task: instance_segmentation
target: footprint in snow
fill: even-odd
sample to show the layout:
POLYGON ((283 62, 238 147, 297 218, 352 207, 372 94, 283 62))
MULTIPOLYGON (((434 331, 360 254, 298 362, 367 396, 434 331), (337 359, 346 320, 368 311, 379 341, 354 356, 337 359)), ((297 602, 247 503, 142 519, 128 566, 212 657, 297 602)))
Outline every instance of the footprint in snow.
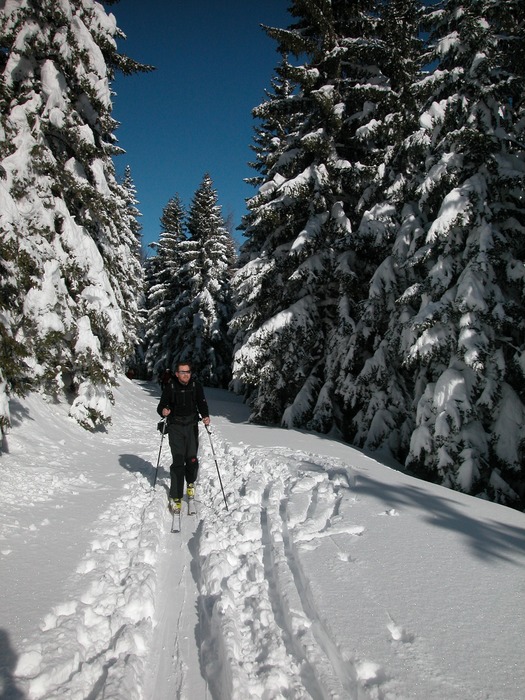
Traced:
POLYGON ((340 560, 345 562, 352 563, 356 561, 356 560, 351 557, 350 553, 341 551, 339 551, 338 553, 337 551, 337 556, 340 560))
POLYGON ((392 517, 399 516, 399 512, 396 509, 393 508, 388 510, 379 513, 380 516, 390 516, 392 517))
POLYGON ((399 625, 388 615, 389 623, 388 621, 387 628, 393 641, 398 641, 404 643, 410 643, 414 641, 414 636, 406 632, 406 631, 403 627, 399 625))
POLYGON ((380 665, 376 663, 368 661, 361 661, 356 664, 356 675, 358 680, 365 686, 382 683, 385 679, 385 675, 380 665))
POLYGON ((57 627, 60 619, 69 617, 75 613, 77 608, 77 604, 76 601, 67 601, 54 607, 51 612, 46 615, 40 627, 43 632, 53 629, 57 627))

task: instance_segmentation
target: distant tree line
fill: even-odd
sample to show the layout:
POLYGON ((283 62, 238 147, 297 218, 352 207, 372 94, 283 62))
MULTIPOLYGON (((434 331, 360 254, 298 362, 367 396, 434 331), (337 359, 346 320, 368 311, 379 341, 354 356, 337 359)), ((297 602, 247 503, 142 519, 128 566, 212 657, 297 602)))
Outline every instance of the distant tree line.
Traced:
POLYGON ((233 312, 231 280, 237 256, 233 239, 223 219, 216 192, 209 174, 205 174, 202 182, 194 196, 187 217, 178 194, 165 206, 161 220, 161 233, 158 243, 154 245, 156 255, 147 259, 145 265, 146 291, 142 372, 158 378, 165 370, 174 371, 178 361, 190 361, 194 371, 206 385, 227 388, 231 379, 232 344, 228 327, 233 312))

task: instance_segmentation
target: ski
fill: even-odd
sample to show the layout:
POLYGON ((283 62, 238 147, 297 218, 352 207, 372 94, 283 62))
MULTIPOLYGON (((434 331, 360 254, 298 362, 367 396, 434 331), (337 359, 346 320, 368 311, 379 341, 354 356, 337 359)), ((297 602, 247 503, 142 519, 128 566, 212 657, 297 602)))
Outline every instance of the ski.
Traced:
POLYGON ((170 512, 172 516, 171 531, 172 533, 176 533, 181 532, 182 526, 182 509, 173 509, 170 507, 168 507, 170 512))
POLYGON ((195 499, 193 498, 188 498, 188 515, 196 515, 196 510, 195 499))
POLYGON ((172 520, 171 533, 177 533, 181 532, 182 524, 182 511, 172 511, 172 520))

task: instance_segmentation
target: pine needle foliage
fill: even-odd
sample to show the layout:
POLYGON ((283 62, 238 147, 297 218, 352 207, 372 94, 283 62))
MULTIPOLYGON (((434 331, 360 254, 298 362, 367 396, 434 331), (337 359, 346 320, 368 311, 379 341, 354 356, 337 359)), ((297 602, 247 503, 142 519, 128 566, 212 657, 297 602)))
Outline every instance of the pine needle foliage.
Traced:
POLYGON ((525 393, 524 272, 524 28, 520 2, 501 3, 491 0, 424 2, 417 0, 294 0, 289 9, 294 22, 287 28, 264 28, 276 41, 282 56, 266 100, 257 107, 252 184, 257 188, 242 226, 246 238, 234 282, 236 311, 231 324, 235 340, 232 388, 250 401, 253 421, 327 431, 337 428, 351 443, 395 457, 412 472, 450 487, 516 506, 524 503, 525 393))
MULTIPOLYGON (((129 190, 116 181, 112 156, 121 152, 115 143, 110 84, 115 68, 128 72, 149 69, 118 54, 115 40, 120 34, 113 19, 97 1, 63 0, 23 1, 3 4, 0 14, 1 76, 0 81, 1 114, 0 119, 0 254, 7 276, 4 288, 14 290, 7 314, 3 315, 2 387, 8 394, 28 385, 54 395, 64 392, 71 398, 71 415, 88 429, 111 420, 111 388, 137 341, 137 299, 140 295, 142 275, 134 215, 129 211, 129 190)), ((4 410, 3 421, 10 421, 4 410)))
POLYGON ((179 198, 172 200, 164 211, 162 223, 164 230, 159 241, 152 279, 148 292, 149 321, 146 339, 149 370, 157 375, 166 369, 175 370, 177 362, 190 361, 195 374, 207 386, 226 387, 231 377, 231 342, 228 326, 232 313, 231 278, 236 261, 235 246, 223 218, 211 177, 205 174, 185 216, 179 198))

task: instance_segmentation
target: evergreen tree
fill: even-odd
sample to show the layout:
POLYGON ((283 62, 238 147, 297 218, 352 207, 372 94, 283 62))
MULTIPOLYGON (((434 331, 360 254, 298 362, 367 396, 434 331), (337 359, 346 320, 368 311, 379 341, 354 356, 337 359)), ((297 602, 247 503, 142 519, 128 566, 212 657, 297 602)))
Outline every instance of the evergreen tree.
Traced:
MULTIPOLYGON (((136 348, 136 353, 140 358, 140 362, 137 368, 138 373, 143 377, 147 379, 152 379, 152 373, 147 360, 149 341, 148 335, 149 325, 148 320, 153 312, 151 297, 151 289, 156 283, 159 270, 158 259, 158 255, 147 255, 143 263, 144 277, 144 290, 143 307, 142 312, 144 316, 144 320, 140 342, 140 346, 136 348)), ((152 242, 147 246, 156 252, 158 243, 152 242)))
POLYGON ((492 0, 450 1, 425 10, 430 50, 422 52, 417 30, 423 3, 413 0, 344 3, 300 0, 292 3, 291 14, 300 20, 287 30, 266 29, 278 42, 283 59, 267 101, 253 112, 262 121, 255 138, 257 195, 250 200, 243 226, 247 240, 241 250, 241 266, 234 283, 238 308, 231 325, 235 332, 234 389, 251 398, 254 420, 329 429, 334 414, 348 439, 367 447, 387 446, 418 473, 452 487, 510 502, 523 492, 524 393, 523 304, 523 134, 524 128, 523 23, 511 21, 508 8, 492 0), (290 65, 289 56, 307 58, 303 65, 290 65))
POLYGON ((186 239, 184 228, 185 211, 179 196, 175 195, 164 208, 161 220, 161 234, 156 249, 156 254, 147 293, 149 311, 146 326, 146 361, 149 372, 158 375, 165 369, 171 367, 173 360, 173 348, 171 344, 171 332, 177 299, 181 292, 180 270, 181 266, 181 248, 186 239))
POLYGON ((250 397, 253 420, 329 430, 334 423, 334 385, 342 361, 341 347, 355 326, 359 300, 365 296, 366 281, 372 273, 374 260, 367 260, 353 235, 367 200, 363 195, 370 187, 382 155, 373 126, 388 82, 379 65, 385 48, 377 32, 376 3, 372 1, 332 2, 325 0, 295 0, 289 12, 299 20, 288 29, 266 28, 267 33, 277 40, 282 57, 272 95, 253 112, 262 122, 255 139, 258 194, 247 203, 250 212, 242 223, 247 241, 241 249, 241 267, 234 282, 238 309, 231 325, 235 332, 234 389, 250 397), (291 57, 306 59, 302 65, 291 65, 291 57))
POLYGON ((127 209, 129 220, 129 228, 132 232, 134 236, 134 245, 130 246, 136 257, 142 264, 144 261, 144 257, 142 249, 142 226, 139 219, 142 215, 138 208, 137 191, 132 177, 130 165, 126 165, 122 185, 124 189, 127 209))
POLYGON ((439 69, 420 83, 420 91, 427 94, 418 132, 411 139, 424 146, 424 168, 419 173, 415 194, 418 216, 425 234, 412 241, 409 261, 418 279, 402 296, 416 311, 406 323, 404 355, 407 373, 414 376, 414 401, 417 411, 407 464, 419 474, 465 492, 484 494, 504 502, 517 502, 519 491, 523 492, 523 442, 525 437, 524 366, 524 180, 525 166, 522 145, 515 139, 524 84, 512 54, 519 46, 523 51, 523 31, 510 26, 507 6, 490 0, 449 0, 441 12, 432 14, 431 47, 439 69))
POLYGON ((156 374, 165 369, 175 370, 177 362, 184 360, 191 361, 200 379, 209 386, 227 386, 231 373, 231 342, 228 336, 228 323, 232 314, 230 281, 236 255, 233 240, 225 226, 211 178, 207 174, 193 198, 186 224, 181 203, 178 197, 171 200, 165 209, 162 219, 163 232, 156 247, 157 254, 150 264, 147 298, 148 316, 146 339, 148 368, 156 374))
POLYGON ((412 391, 403 370, 403 360, 400 353, 404 324, 414 311, 400 301, 401 294, 414 282, 410 266, 406 264, 409 251, 406 241, 416 235, 419 223, 417 217, 406 214, 413 209, 407 184, 415 163, 419 163, 419 153, 407 147, 406 140, 418 127, 419 105, 414 84, 421 74, 423 57, 420 37, 421 0, 389 0, 380 4, 378 32, 386 47, 381 57, 381 70, 388 78, 388 87, 374 119, 375 145, 382 154, 374 178, 366 193, 367 207, 355 234, 362 256, 374 261, 367 297, 361 304, 355 329, 348 336, 339 336, 341 363, 336 393, 341 406, 343 434, 353 443, 371 450, 386 446, 397 459, 404 459, 414 424, 412 412, 412 391))
MULTIPOLYGON (((130 249, 142 266, 143 276, 145 272, 145 263, 142 245, 142 226, 139 219, 142 215, 138 208, 137 191, 132 176, 129 164, 125 169, 121 185, 124 189, 130 230, 133 234, 133 238, 130 242, 130 249)), ((145 282, 145 277, 142 281, 142 289, 137 288, 136 292, 138 296, 137 301, 137 342, 132 355, 128 357, 126 363, 128 371, 132 371, 135 376, 145 378, 147 374, 144 352, 146 315, 145 282)))
POLYGON ((178 354, 176 360, 191 360, 200 380, 209 386, 226 387, 231 377, 231 343, 228 332, 228 326, 232 313, 231 290, 231 275, 235 260, 235 248, 231 237, 226 228, 211 177, 205 173, 202 183, 195 194, 190 207, 187 226, 191 238, 182 253, 184 287, 176 305, 175 323, 177 327, 177 342, 173 344, 178 354))
POLYGON ((17 341, 13 334, 14 330, 12 320, 11 303, 16 294, 16 288, 10 272, 10 266, 0 258, 0 432, 3 436, 4 430, 10 425, 10 416, 8 400, 9 389, 21 394, 25 393, 27 369, 24 360, 27 354, 22 344, 17 341))
MULTIPOLYGON (((148 69, 117 53, 115 38, 122 35, 99 3, 89 0, 42 0, 38 3, 22 0, 16 3, 4 3, 0 12, 1 80, 0 162, 4 176, 1 189, 0 254, 8 269, 9 281, 16 291, 10 303, 10 317, 4 316, 2 342, 9 336, 27 352, 25 380, 52 393, 72 389, 71 415, 87 428, 110 419, 111 387, 124 360, 137 342, 137 291, 141 284, 141 269, 136 254, 136 232, 130 228, 126 189, 117 183, 111 156, 119 152, 114 143, 110 82, 116 69, 126 73, 148 69)), ((8 367, 2 368, 7 391, 16 390, 17 381, 8 367)))

